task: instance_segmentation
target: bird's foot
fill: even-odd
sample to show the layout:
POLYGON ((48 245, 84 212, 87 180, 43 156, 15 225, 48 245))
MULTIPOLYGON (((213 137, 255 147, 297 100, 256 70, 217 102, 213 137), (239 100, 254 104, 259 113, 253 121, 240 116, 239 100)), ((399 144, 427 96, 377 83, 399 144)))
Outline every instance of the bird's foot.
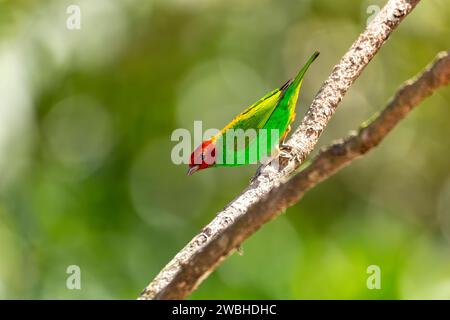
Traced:
POLYGON ((295 159, 295 161, 300 162, 301 162, 301 154, 299 149, 293 146, 286 144, 282 143, 284 144, 281 144, 279 149, 280 149, 279 157, 274 160, 278 163, 276 164, 278 167, 278 171, 282 171, 288 164, 291 160, 295 159))
POLYGON ((278 146, 276 148, 271 157, 265 160, 261 161, 261 164, 252 178, 251 177, 250 183, 253 183, 268 165, 272 166, 276 171, 281 172, 294 158, 296 162, 301 162, 301 153, 299 149, 293 146, 282 143, 278 146))

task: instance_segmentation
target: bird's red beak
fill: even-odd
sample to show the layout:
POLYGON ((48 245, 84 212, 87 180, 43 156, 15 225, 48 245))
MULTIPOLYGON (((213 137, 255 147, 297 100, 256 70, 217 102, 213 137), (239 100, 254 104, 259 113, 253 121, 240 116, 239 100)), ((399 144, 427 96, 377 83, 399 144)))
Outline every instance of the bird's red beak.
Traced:
POLYGON ((187 175, 189 176, 196 172, 200 167, 200 165, 195 165, 191 167, 188 170, 187 175))

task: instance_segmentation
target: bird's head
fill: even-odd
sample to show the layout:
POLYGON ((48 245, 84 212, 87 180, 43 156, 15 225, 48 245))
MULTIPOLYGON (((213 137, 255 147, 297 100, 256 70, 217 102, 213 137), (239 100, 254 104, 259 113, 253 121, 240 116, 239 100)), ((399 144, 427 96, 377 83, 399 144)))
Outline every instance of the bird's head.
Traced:
POLYGON ((210 139, 202 142, 202 144, 198 147, 192 153, 190 157, 189 167, 187 175, 191 175, 197 171, 211 167, 215 165, 216 161, 216 147, 214 142, 210 139))

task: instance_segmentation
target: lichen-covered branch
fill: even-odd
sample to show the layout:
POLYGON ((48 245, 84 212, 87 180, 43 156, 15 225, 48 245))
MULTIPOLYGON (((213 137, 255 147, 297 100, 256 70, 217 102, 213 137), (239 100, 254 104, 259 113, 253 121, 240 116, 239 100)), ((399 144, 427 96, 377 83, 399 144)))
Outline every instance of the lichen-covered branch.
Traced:
MULTIPOLYGON (((336 66, 317 94, 301 123, 287 143, 292 149, 290 158, 283 170, 275 170, 273 166, 266 166, 247 188, 236 198, 232 201, 164 267, 154 280, 144 290, 138 299, 182 299, 189 295, 216 267, 224 259, 247 238, 265 223, 275 217, 283 210, 301 197, 294 189, 298 186, 291 184, 289 180, 314 147, 340 102, 350 87, 401 21, 414 9, 419 0, 390 0, 367 27, 336 66)), ((314 179, 314 172, 308 178, 316 183, 323 179, 318 172, 319 179, 314 179)), ((296 176, 292 181, 299 181, 296 176)))

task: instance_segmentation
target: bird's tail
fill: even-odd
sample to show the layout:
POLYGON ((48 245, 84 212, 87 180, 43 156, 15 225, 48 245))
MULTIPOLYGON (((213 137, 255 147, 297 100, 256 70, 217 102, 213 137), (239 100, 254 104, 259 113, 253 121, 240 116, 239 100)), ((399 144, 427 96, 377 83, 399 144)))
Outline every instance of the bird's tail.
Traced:
POLYGON ((298 73, 296 77, 294 79, 292 83, 292 87, 294 87, 294 88, 298 86, 302 80, 306 72, 310 66, 319 55, 320 53, 319 51, 315 51, 309 59, 301 69, 298 73))

